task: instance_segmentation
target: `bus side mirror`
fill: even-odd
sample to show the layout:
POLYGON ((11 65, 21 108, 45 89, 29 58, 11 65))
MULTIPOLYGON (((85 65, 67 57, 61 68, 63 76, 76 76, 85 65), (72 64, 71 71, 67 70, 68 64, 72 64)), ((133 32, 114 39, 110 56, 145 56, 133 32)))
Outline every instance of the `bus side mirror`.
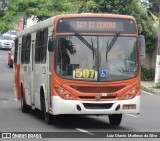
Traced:
POLYGON ((53 52, 55 47, 56 47, 56 39, 55 38, 53 39, 54 38, 49 38, 48 46, 48 50, 49 52, 53 52))
POLYGON ((144 35, 140 35, 139 37, 140 49, 140 56, 141 58, 145 58, 146 45, 145 44, 145 39, 144 35))

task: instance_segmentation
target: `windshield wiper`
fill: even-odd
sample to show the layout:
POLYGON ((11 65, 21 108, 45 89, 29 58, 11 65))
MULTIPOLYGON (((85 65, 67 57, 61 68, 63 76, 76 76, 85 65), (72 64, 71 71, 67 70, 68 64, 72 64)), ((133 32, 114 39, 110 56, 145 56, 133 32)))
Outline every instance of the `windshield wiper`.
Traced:
POLYGON ((107 61, 107 56, 108 52, 112 49, 113 46, 120 34, 119 31, 113 38, 111 42, 110 43, 109 45, 107 41, 106 52, 106 63, 107 61))
POLYGON ((93 39, 91 37, 91 42, 92 46, 91 44, 92 48, 93 60, 94 60, 95 48, 93 46, 93 39))
POLYGON ((106 54, 110 51, 117 39, 120 33, 117 33, 113 38, 109 45, 108 46, 108 41, 107 43, 106 50, 106 54))
POLYGON ((91 42, 92 44, 91 44, 84 38, 78 33, 76 31, 75 35, 88 47, 91 51, 92 49, 93 58, 94 60, 95 47, 94 49, 93 42, 92 38, 91 37, 91 42))

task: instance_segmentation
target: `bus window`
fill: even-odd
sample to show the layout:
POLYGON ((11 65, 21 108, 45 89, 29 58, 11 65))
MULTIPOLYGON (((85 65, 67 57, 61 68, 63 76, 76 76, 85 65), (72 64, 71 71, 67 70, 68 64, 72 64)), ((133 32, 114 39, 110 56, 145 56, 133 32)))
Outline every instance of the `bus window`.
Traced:
POLYGON ((35 63, 45 63, 46 61, 47 46, 48 34, 48 29, 43 29, 45 30, 39 31, 37 32, 36 37, 36 41, 35 56, 35 63))
POLYGON ((31 39, 31 35, 30 34, 28 35, 23 37, 22 40, 22 49, 21 62, 23 64, 28 64, 30 61, 30 51, 31 39))

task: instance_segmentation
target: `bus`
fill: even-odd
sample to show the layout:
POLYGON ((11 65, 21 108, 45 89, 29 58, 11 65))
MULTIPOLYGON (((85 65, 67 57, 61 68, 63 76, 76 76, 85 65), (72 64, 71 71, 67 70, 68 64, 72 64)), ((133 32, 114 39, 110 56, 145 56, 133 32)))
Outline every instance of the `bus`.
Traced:
POLYGON ((43 112, 45 121, 47 124, 54 123, 54 120, 60 115, 107 115, 111 125, 120 125, 123 114, 140 114, 140 97, 141 93, 140 88, 140 80, 141 76, 140 69, 140 60, 141 56, 145 56, 145 40, 143 35, 138 35, 138 29, 134 17, 126 15, 83 13, 81 14, 75 14, 57 15, 18 32, 15 39, 14 75, 14 92, 17 98, 17 100, 21 102, 21 108, 22 112, 27 112, 31 109, 37 109, 43 112))

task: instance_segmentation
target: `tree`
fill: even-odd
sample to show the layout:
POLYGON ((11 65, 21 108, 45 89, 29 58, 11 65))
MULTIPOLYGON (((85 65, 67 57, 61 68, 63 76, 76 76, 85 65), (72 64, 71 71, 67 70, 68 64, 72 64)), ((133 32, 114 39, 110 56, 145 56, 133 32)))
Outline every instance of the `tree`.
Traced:
POLYGON ((155 47, 153 43, 154 42, 154 38, 155 30, 153 26, 152 20, 148 17, 147 10, 141 5, 140 0, 83 0, 79 9, 78 12, 85 12, 104 13, 112 13, 117 14, 132 15, 136 20, 138 25, 139 33, 145 35, 146 43, 147 49, 146 47, 146 52, 150 53, 151 52, 152 52, 155 47))
POLYGON ((148 7, 150 11, 154 12, 154 14, 158 14, 160 11, 160 1, 158 0, 150 0, 150 2, 149 7, 148 7))
MULTIPOLYGON (((5 32, 10 29, 11 29, 16 26, 19 21, 24 17, 30 17, 31 15, 35 15, 39 21, 43 20, 50 17, 58 14, 75 13, 89 12, 96 13, 110 13, 121 14, 130 15, 134 16, 136 20, 138 25, 139 33, 145 35, 147 48, 147 52, 151 52, 154 48, 154 30, 152 20, 148 17, 147 12, 147 11, 141 4, 140 0, 7 0, 7 6, 5 6, 5 11, 1 12, 0 23, 0 32, 5 32)), ((153 2, 151 3, 157 3, 158 0, 152 0, 153 2)))
POLYGON ((0 16, 1 18, 4 14, 5 10, 6 10, 8 1, 6 0, 0 0, 0 16))
POLYGON ((17 25, 17 23, 25 17, 30 17, 31 15, 35 15, 39 22, 40 21, 50 17, 58 14, 67 13, 69 8, 70 10, 71 8, 66 4, 70 4, 65 2, 67 2, 67 0, 8 0, 8 3, 6 7, 7 7, 5 11, 3 9, 3 13, 1 14, 0 21, 0 32, 4 33, 5 32, 11 29, 17 25))

